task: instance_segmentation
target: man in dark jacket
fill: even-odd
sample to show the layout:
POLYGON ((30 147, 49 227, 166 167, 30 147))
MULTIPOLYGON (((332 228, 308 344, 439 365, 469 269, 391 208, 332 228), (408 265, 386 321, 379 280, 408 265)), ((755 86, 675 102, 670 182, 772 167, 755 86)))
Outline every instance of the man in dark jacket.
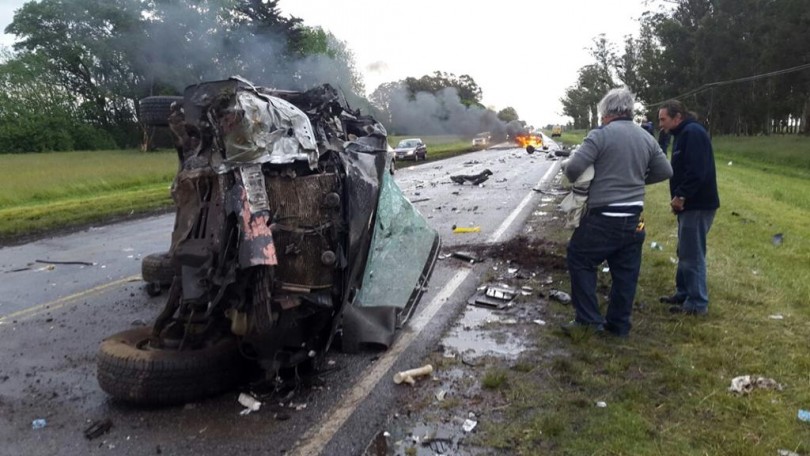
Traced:
POLYGON ((670 312, 704 316, 708 311, 708 299, 706 253, 706 240, 719 204, 715 165, 712 146, 708 133, 688 112, 683 104, 675 99, 663 103, 659 110, 660 127, 674 136, 671 164, 673 169, 673 175, 670 181, 671 207, 678 219, 678 262, 675 295, 661 297, 662 302, 672 304, 670 312))
POLYGON ((672 175, 672 169, 653 137, 637 127, 632 120, 635 98, 627 88, 617 88, 608 92, 597 106, 602 117, 602 127, 591 131, 566 164, 564 172, 569 181, 574 182, 593 165, 594 175, 589 187, 586 211, 570 240, 567 250, 567 260, 570 277, 575 320, 562 327, 566 333, 577 327, 598 331, 606 331, 620 337, 626 337, 631 329, 631 315, 641 263, 642 247, 645 237, 644 223, 640 221, 645 195, 645 185, 664 181, 672 175), (597 268, 605 259, 609 266, 612 282, 606 314, 602 316, 596 294, 597 268))

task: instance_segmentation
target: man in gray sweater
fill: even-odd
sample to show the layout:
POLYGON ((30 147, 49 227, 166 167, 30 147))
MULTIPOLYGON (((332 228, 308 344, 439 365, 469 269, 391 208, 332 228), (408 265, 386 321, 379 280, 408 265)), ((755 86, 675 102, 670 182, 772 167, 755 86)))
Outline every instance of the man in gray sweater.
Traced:
POLYGON ((641 219, 646 185, 663 181, 672 176, 672 168, 654 137, 633 122, 632 115, 635 101, 632 93, 626 88, 617 88, 608 92, 597 106, 602 118, 602 126, 590 132, 564 169, 566 177, 573 182, 590 166, 594 165, 594 177, 590 186, 586 210, 568 245, 567 258, 572 290, 572 301, 576 312, 575 319, 562 327, 566 333, 578 327, 599 331, 607 331, 617 336, 626 337, 631 329, 631 316, 641 261, 641 252, 645 237, 644 225, 641 219), (596 292, 598 266, 606 259, 609 266, 612 280, 608 307, 604 319, 600 312, 596 292))

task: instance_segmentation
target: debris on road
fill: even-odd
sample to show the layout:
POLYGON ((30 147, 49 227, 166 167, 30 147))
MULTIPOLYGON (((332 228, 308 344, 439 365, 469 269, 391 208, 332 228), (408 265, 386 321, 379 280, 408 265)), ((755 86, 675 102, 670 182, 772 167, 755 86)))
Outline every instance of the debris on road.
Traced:
POLYGON ((482 261, 480 258, 476 256, 469 252, 457 251, 459 252, 454 252, 450 255, 453 257, 470 263, 477 263, 482 261))
POLYGON ((476 226, 472 227, 458 227, 454 225, 452 228, 452 230, 454 234, 468 233, 477 233, 481 231, 480 227, 476 226))
POLYGON ((74 265, 93 266, 98 264, 94 262, 78 261, 64 261, 44 260, 36 259, 35 261, 36 263, 47 264, 70 265, 74 265))
POLYGON ((450 178, 452 182, 462 185, 466 182, 469 182, 473 185, 478 185, 486 181, 493 172, 488 169, 486 169, 480 173, 471 175, 451 175, 450 178))
POLYGON ((431 198, 427 197, 426 198, 422 198, 409 201, 412 203, 412 204, 429 201, 431 198))
POLYGON ((762 389, 775 389, 781 391, 783 386, 772 379, 758 376, 744 375, 746 376, 739 376, 732 379, 729 391, 730 391, 740 394, 747 394, 757 388, 762 389))
POLYGON ((47 426, 47 422, 45 419, 36 419, 32 421, 32 429, 35 430, 41 429, 47 426))
POLYGON ((517 290, 504 286, 486 286, 483 290, 479 290, 468 300, 468 304, 483 307, 498 309, 503 309, 509 306, 514 299, 517 293, 517 290))
POLYGON ((414 378, 417 377, 431 374, 433 371, 432 365, 428 364, 421 367, 399 372, 394 375, 393 380, 396 384, 400 384, 404 382, 411 385, 415 384, 414 378))
POLYGON ((84 436, 89 440, 96 438, 106 433, 111 429, 113 424, 111 420, 109 418, 101 420, 98 420, 92 423, 89 427, 84 430, 84 436))
POLYGON ((262 404, 261 402, 260 402, 250 395, 245 393, 240 393, 238 398, 238 402, 246 408, 239 413, 243 416, 259 410, 262 404))

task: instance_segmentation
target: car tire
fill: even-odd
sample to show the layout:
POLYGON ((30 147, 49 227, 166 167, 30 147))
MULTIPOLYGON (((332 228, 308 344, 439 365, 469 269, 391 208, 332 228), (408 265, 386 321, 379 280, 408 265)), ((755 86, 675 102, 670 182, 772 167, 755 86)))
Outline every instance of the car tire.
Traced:
POLYGON ((142 277, 145 282, 156 284, 160 286, 168 286, 172 283, 175 273, 175 268, 172 262, 171 254, 168 252, 149 254, 142 259, 142 277))
POLYGON ((224 392, 236 386, 245 377, 245 359, 240 355, 237 338, 224 338, 209 346, 195 350, 168 350, 146 348, 152 327, 141 327, 121 332, 107 338, 101 344, 97 359, 98 368, 97 379, 101 389, 113 397, 131 403, 145 405, 167 405, 187 403, 224 392))
POLYGON ((141 99, 139 103, 140 121, 149 126, 169 126, 168 120, 171 110, 170 110, 172 103, 182 101, 184 97, 176 96, 152 96, 141 99))

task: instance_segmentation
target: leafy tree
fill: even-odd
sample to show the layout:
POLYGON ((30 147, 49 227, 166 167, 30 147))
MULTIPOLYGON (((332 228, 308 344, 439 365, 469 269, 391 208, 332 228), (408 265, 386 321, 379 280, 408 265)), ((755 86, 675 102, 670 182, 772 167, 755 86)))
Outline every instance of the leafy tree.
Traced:
POLYGON ((419 78, 410 77, 406 78, 404 82, 411 98, 415 98, 416 94, 420 92, 435 94, 444 89, 449 88, 455 88, 462 103, 467 106, 476 105, 481 106, 482 90, 470 75, 466 75, 456 76, 455 74, 438 71, 434 71, 433 75, 425 75, 419 78))
POLYGON ((512 107, 507 107, 497 112, 497 118, 506 123, 516 120, 520 120, 517 111, 512 107))

